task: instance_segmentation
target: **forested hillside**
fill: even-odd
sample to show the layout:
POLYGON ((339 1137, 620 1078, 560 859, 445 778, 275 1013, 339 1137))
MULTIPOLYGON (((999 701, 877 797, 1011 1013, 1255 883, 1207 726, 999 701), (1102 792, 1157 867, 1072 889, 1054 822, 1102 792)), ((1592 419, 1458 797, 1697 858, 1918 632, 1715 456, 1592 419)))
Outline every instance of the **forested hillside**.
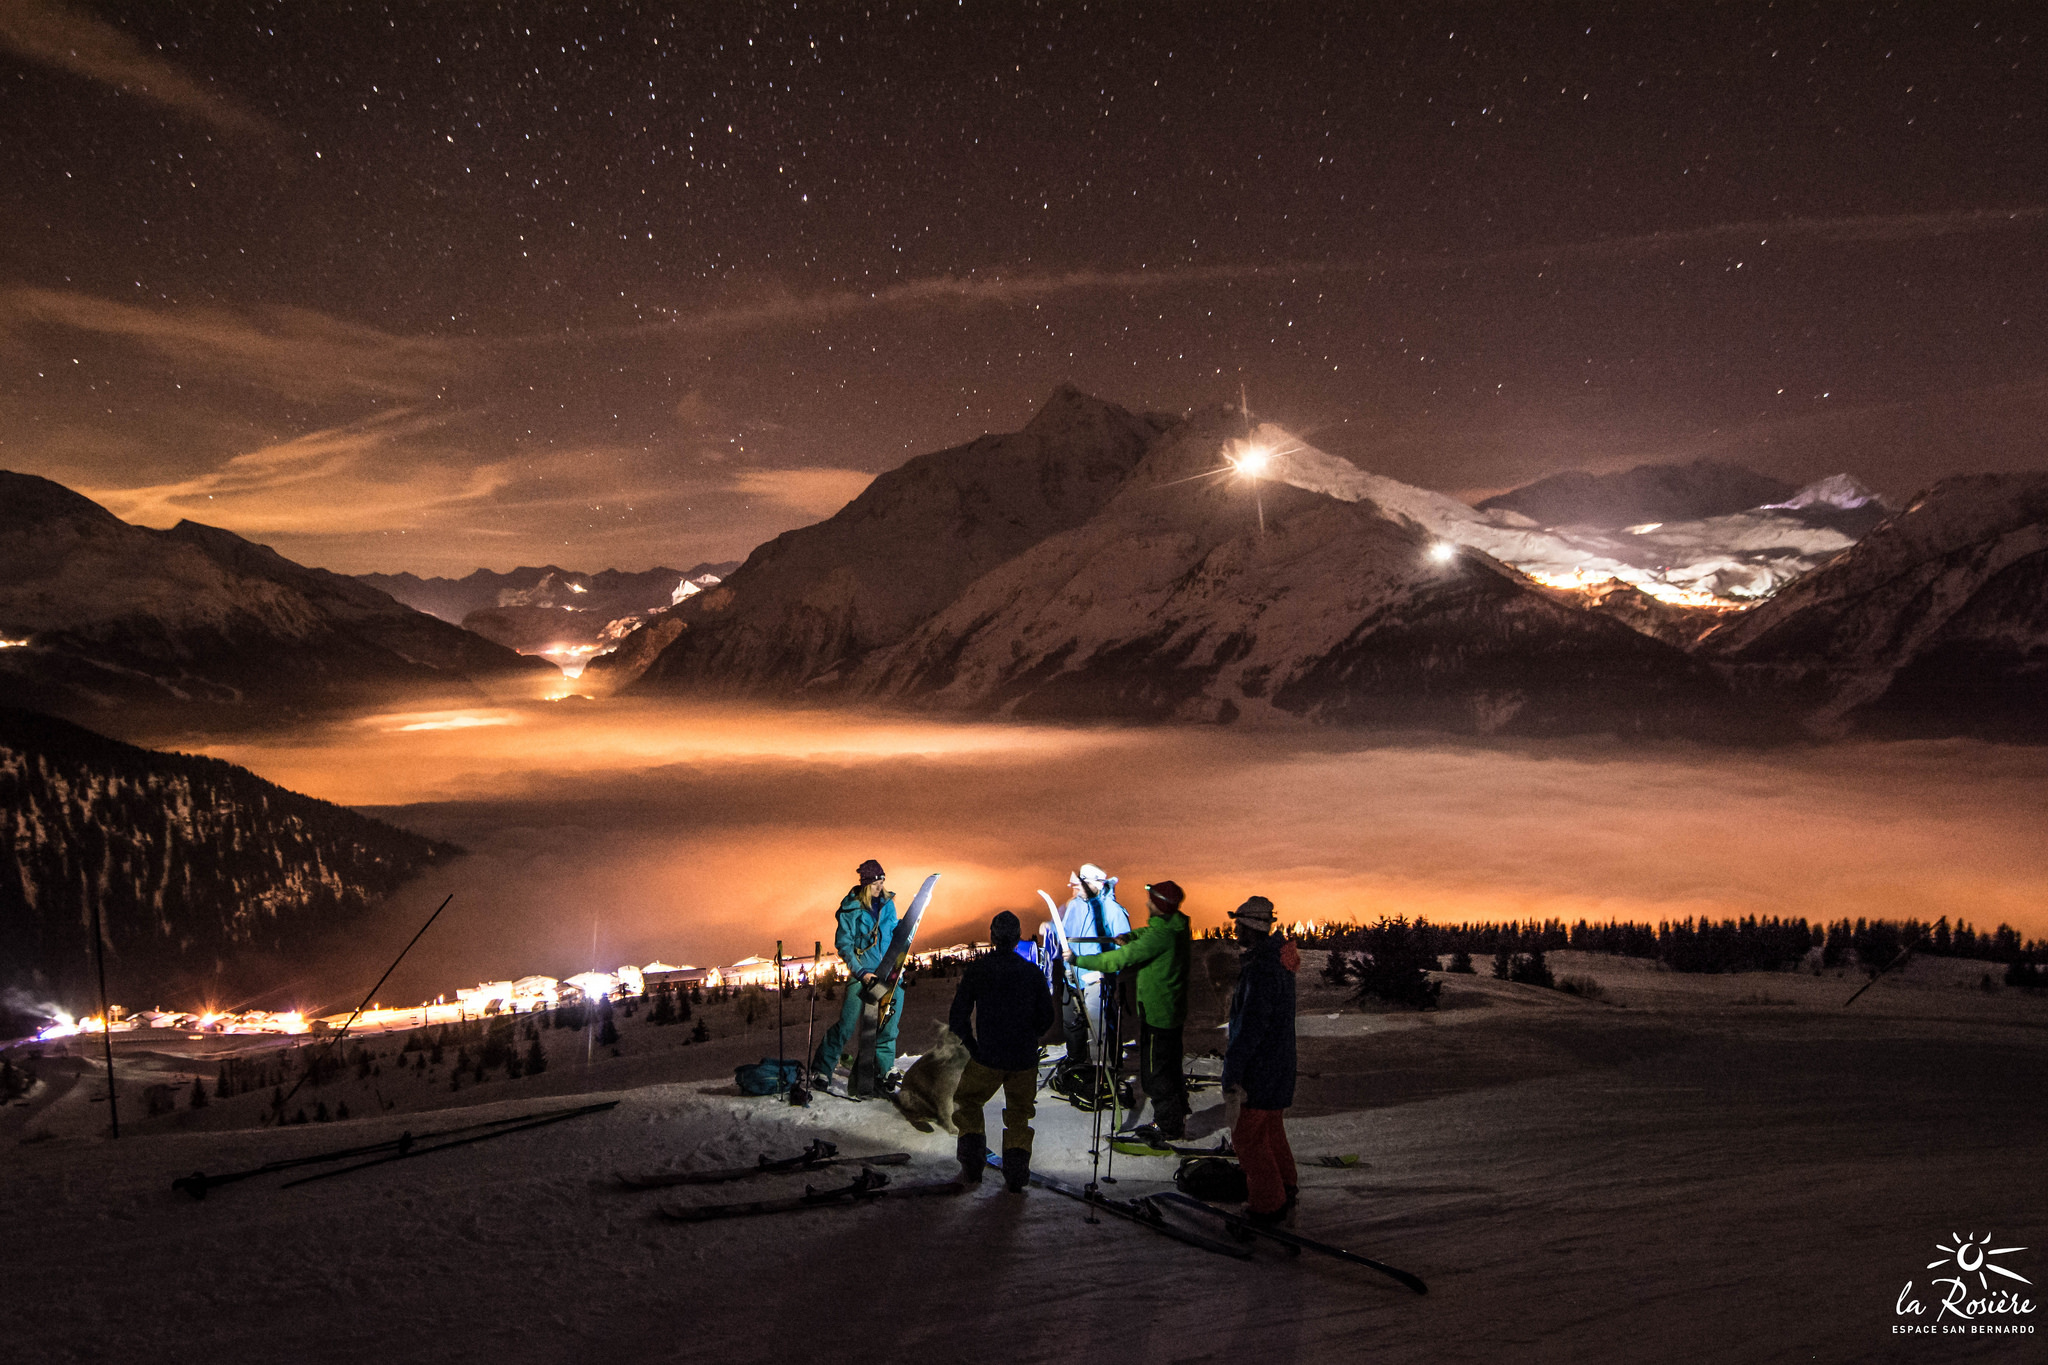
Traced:
POLYGON ((196 991, 235 980, 237 961, 286 952, 357 917, 415 874, 459 851, 323 801, 293 793, 223 761, 140 749, 36 713, 0 708, 0 983, 73 1008, 86 1003, 91 972, 90 916, 96 902, 103 917, 110 985, 128 1002, 196 1004, 196 991))

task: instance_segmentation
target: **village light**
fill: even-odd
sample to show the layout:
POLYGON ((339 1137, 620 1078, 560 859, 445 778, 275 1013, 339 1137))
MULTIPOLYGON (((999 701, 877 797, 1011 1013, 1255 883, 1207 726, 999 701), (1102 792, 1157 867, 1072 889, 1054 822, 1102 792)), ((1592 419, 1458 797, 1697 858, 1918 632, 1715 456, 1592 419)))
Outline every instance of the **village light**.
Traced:
POLYGON ((1431 547, 1429 554, 1430 558, 1439 563, 1447 563, 1456 557, 1457 546, 1450 542, 1440 541, 1431 547))

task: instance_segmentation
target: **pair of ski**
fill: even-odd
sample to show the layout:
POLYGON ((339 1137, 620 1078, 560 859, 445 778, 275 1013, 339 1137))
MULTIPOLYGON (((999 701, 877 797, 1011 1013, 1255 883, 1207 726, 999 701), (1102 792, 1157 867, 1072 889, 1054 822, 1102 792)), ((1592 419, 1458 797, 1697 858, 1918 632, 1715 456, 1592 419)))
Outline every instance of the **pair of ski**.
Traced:
POLYGON ((485 1141, 605 1111, 617 1106, 616 1100, 563 1110, 532 1113, 424 1133, 404 1132, 394 1139, 306 1156, 275 1161, 244 1170, 214 1176, 200 1171, 173 1180, 171 1187, 203 1200, 212 1188, 259 1176, 359 1157, 371 1158, 354 1164, 287 1182, 283 1189, 379 1165, 485 1141))
POLYGON ((802 1195, 714 1205, 663 1204, 656 1212, 671 1221, 696 1222, 797 1211, 820 1207, 870 1203, 888 1199, 958 1194, 966 1188, 956 1180, 922 1182, 900 1185, 891 1184, 888 1175, 866 1167, 847 1186, 821 1190, 807 1187, 802 1195))
MULTIPOLYGON (((1095 1189, 1076 1188, 1034 1171, 1030 1178, 1035 1185, 1204 1250, 1242 1260, 1252 1257, 1252 1248, 1243 1239, 1262 1237, 1286 1247, 1293 1256, 1308 1250, 1365 1267, 1392 1278, 1419 1295, 1428 1293, 1426 1283, 1411 1273, 1333 1245, 1302 1236, 1287 1228, 1262 1224, 1179 1192, 1169 1191, 1128 1200, 1110 1197, 1095 1189), (1193 1231, 1166 1220, 1164 1208, 1182 1209, 1221 1221, 1233 1240, 1226 1241, 1193 1231)), ((1000 1170, 1000 1158, 991 1152, 989 1163, 1000 1170)))
POLYGON ((891 1166, 908 1164, 911 1156, 906 1152, 895 1152, 863 1157, 838 1156, 836 1144, 821 1140, 814 1140, 803 1152, 785 1158, 772 1158, 763 1153, 756 1165, 692 1172, 658 1172, 644 1175, 618 1174, 618 1183, 626 1188, 640 1190, 687 1185, 725 1183, 761 1175, 806 1172, 842 1165, 891 1166))

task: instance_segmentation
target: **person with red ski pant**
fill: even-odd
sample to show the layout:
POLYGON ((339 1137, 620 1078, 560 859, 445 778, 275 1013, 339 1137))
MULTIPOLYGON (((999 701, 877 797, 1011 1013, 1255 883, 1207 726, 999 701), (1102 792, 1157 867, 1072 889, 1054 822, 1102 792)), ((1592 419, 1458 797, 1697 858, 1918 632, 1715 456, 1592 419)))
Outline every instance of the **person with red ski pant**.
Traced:
POLYGON ((1245 945, 1237 988, 1232 999, 1222 1080, 1227 1104, 1236 1110, 1231 1142, 1249 1187, 1248 1217, 1254 1224, 1273 1225, 1283 1222, 1292 1211, 1298 1195, 1298 1173, 1284 1127, 1284 1112, 1293 1101, 1296 1075, 1295 974, 1301 957, 1293 945, 1273 933, 1274 906, 1266 897, 1252 896, 1232 913, 1237 939, 1245 945))

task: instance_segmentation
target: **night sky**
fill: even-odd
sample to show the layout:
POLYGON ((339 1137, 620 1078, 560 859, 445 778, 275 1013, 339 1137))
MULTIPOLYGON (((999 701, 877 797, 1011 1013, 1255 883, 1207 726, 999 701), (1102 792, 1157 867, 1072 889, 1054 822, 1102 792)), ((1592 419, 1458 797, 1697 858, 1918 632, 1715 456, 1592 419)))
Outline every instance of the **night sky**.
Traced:
POLYGON ((1845 469, 1897 498, 1948 472, 2048 465, 2048 10, 2039 5, 923 5, 80 5, 0 0, 0 466, 55 477, 145 524, 206 520, 329 568, 454 573, 551 561, 586 570, 737 557, 777 531, 818 518, 907 456, 1020 425, 1061 380, 1141 411, 1237 400, 1377 472, 1474 497, 1556 471, 1715 456, 1798 481, 1845 469))

